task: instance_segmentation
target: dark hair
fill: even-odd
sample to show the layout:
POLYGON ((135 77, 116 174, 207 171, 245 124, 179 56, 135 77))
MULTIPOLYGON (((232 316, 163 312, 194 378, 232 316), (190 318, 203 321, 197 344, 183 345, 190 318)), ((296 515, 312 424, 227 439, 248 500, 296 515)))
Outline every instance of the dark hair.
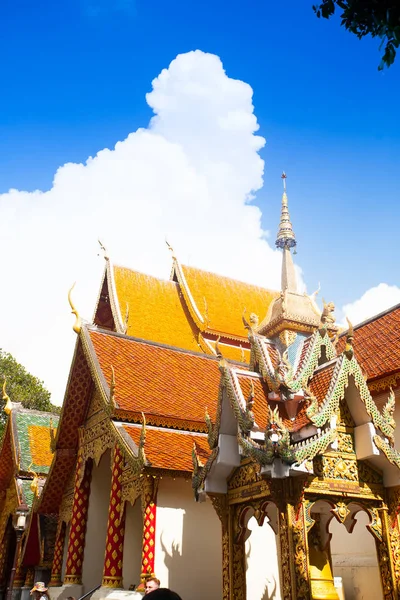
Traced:
POLYGON ((177 593, 166 588, 158 588, 145 595, 146 600, 182 600, 182 599, 177 593))

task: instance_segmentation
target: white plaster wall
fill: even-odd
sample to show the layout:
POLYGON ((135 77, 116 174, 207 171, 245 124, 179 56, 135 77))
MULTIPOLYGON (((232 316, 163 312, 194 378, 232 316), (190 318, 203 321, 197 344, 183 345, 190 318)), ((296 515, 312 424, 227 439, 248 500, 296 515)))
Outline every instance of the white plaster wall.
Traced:
POLYGON ((69 522, 66 526, 66 533, 64 541, 63 556, 62 566, 61 575, 61 582, 62 580, 63 582, 65 573, 67 556, 68 546, 70 528, 70 524, 69 522))
POLYGON ((345 600, 382 600, 383 596, 374 538, 366 528, 370 518, 365 512, 359 511, 356 516, 357 522, 351 535, 342 524, 333 518, 328 529, 332 534, 331 549, 333 572, 334 576, 342 576, 345 600))
POLYGON ((222 596, 222 564, 221 525, 210 501, 199 503, 195 502, 190 482, 178 479, 163 478, 160 482, 157 501, 155 570, 156 576, 160 578, 162 586, 170 587, 185 599, 194 600, 220 600, 222 596))
POLYGON ((127 502, 125 506, 125 512, 126 516, 125 525, 124 550, 123 569, 123 580, 124 588, 129 589, 130 584, 138 585, 140 581, 142 544, 143 526, 143 521, 141 509, 141 502, 139 497, 133 506, 127 502))
POLYGON ((102 457, 98 467, 93 465, 88 514, 85 549, 82 576, 82 581, 84 588, 84 593, 101 584, 103 571, 108 514, 110 500, 111 478, 111 457, 110 450, 107 450, 102 457))
POLYGON ((252 532, 245 543, 245 550, 247 567, 246 574, 246 595, 248 600, 281 600, 279 567, 280 563, 279 540, 265 518, 264 525, 260 527, 253 516, 248 523, 248 529, 252 532))

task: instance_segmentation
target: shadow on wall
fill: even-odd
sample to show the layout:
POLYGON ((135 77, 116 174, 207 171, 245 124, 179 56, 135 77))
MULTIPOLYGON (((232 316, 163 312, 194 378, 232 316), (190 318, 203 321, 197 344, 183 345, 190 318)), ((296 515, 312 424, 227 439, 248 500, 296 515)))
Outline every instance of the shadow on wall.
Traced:
POLYGON ((163 541, 163 537, 161 534, 160 541, 161 548, 164 553, 164 563, 168 571, 169 579, 169 583, 168 587, 175 591, 179 590, 181 582, 182 573, 184 573, 184 559, 180 550, 179 544, 177 542, 173 542, 171 546, 171 551, 169 552, 163 541))
MULTIPOLYGON (((261 596, 260 596, 259 600, 276 600, 277 586, 276 578, 270 575, 267 579, 267 583, 265 583, 265 586, 261 596), (272 584, 272 588, 270 590, 270 584, 272 584)), ((248 539, 247 544, 248 548, 246 552, 245 557, 246 565, 248 565, 250 557, 251 551, 251 543, 248 539)), ((250 600, 257 600, 255 597, 250 600)))

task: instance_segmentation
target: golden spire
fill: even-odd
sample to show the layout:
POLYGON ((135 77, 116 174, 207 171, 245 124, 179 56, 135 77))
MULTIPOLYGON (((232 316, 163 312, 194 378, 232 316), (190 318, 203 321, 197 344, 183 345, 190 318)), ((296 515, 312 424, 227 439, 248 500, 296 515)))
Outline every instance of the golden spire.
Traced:
POLYGON ((73 329, 75 333, 79 334, 81 330, 81 325, 82 325, 80 316, 72 301, 72 291, 75 286, 75 282, 70 289, 68 295, 68 299, 71 309, 72 314, 74 314, 76 318, 75 322, 73 326, 73 329))
POLYGON ((290 219, 289 211, 288 206, 288 200, 286 190, 286 175, 284 171, 281 177, 283 181, 283 192, 282 199, 281 216, 279 228, 276 241, 275 243, 277 248, 281 248, 282 249, 286 248, 290 249, 295 247, 297 243, 295 237, 290 219))
POLYGON ((6 402, 4 407, 4 411, 8 416, 11 412, 12 408, 12 404, 10 399, 6 392, 6 378, 4 375, 3 389, 3 393, 2 400, 6 402))
POLYGON ((286 191, 286 175, 283 171, 282 176, 284 190, 283 188, 281 215, 280 223, 276 241, 275 243, 276 247, 283 250, 283 254, 281 278, 281 291, 283 292, 287 291, 297 293, 297 288, 296 275, 290 250, 295 247, 297 243, 295 237, 290 219, 288 207, 288 201, 286 191))

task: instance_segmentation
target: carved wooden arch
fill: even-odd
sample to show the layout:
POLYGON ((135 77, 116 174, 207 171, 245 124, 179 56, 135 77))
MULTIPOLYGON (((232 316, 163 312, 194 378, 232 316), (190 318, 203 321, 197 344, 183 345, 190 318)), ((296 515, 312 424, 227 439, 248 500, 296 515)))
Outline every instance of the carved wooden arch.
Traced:
POLYGON ((325 551, 329 545, 332 538, 332 535, 329 530, 329 525, 335 515, 336 506, 334 502, 327 498, 319 498, 314 501, 305 501, 305 515, 306 533, 308 534, 316 522, 312 515, 312 512, 322 515, 319 520, 322 547, 325 551), (323 511, 318 511, 314 509, 327 505, 327 509, 323 511))
POLYGON ((235 543, 241 543, 246 541, 249 537, 252 531, 248 529, 248 524, 251 518, 254 516, 258 525, 262 527, 265 521, 265 518, 268 517, 268 524, 277 536, 278 532, 278 508, 275 503, 269 500, 263 500, 258 502, 253 502, 242 507, 238 515, 237 530, 237 534, 235 539, 235 543), (269 514, 271 506, 275 508, 276 514, 276 519, 272 519, 269 514))

